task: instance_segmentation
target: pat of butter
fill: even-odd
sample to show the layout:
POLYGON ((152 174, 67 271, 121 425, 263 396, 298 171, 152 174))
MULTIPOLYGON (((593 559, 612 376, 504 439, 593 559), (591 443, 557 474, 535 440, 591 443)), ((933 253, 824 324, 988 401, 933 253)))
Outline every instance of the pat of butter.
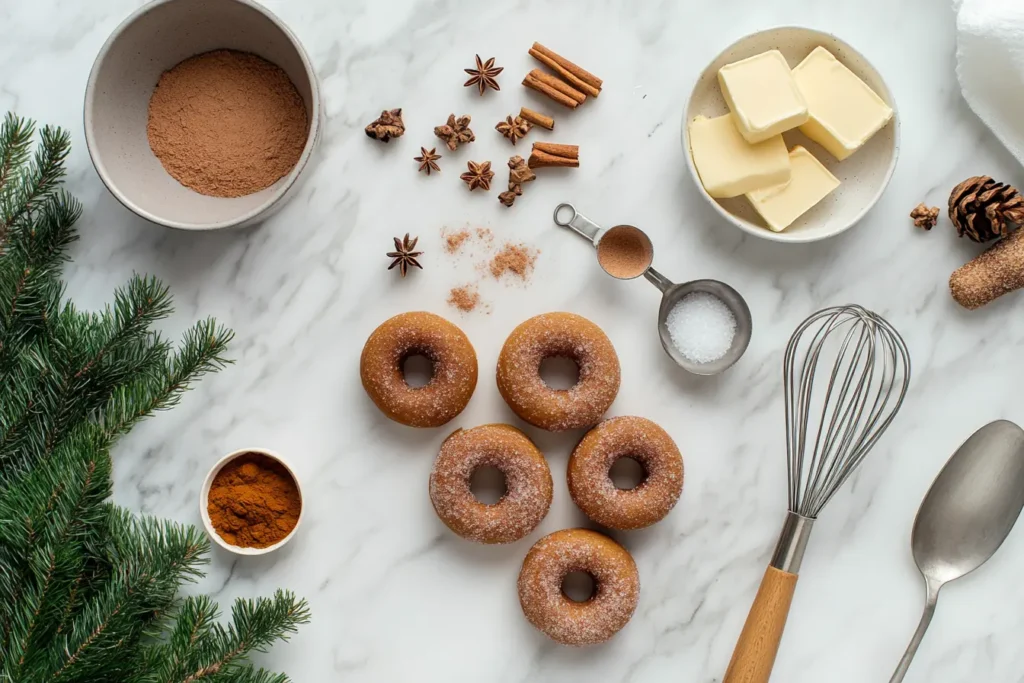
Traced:
POLYGON ((809 152, 801 146, 796 146, 789 154, 792 172, 790 181, 776 186, 757 190, 747 193, 747 197, 772 231, 782 232, 807 211, 817 204, 840 185, 840 181, 809 152))
POLYGON ((723 95, 736 121, 736 125, 745 139, 752 144, 761 142, 808 122, 808 107, 795 82, 785 57, 777 50, 772 50, 722 67, 717 74, 723 95))
POLYGON ((790 177, 790 162, 785 143, 780 135, 755 145, 748 144, 737 129, 731 116, 727 114, 711 119, 699 116, 689 123, 689 138, 691 155, 702 184, 709 195, 715 198, 731 198, 762 188, 787 182, 790 177))
POLYGON ((821 145, 839 160, 844 160, 855 152, 892 119, 893 111, 868 85, 824 48, 818 46, 793 70, 793 76, 808 105, 810 119, 799 128, 808 137, 821 145))

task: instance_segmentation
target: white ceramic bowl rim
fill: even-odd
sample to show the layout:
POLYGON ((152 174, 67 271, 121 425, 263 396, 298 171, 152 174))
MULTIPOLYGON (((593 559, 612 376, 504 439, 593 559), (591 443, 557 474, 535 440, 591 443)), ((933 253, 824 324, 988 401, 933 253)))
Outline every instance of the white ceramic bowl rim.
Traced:
POLYGON ((273 551, 285 545, 295 534, 301 524, 305 511, 305 502, 300 481, 294 470, 285 458, 277 453, 268 449, 256 447, 238 449, 224 456, 215 463, 208 473, 204 481, 199 498, 200 514, 207 533, 216 543, 229 552, 241 555, 262 555, 273 551), (208 505, 209 492, 214 478, 224 466, 238 457, 250 453, 263 455, 274 460, 283 466, 293 478, 300 496, 300 512, 294 528, 283 539, 272 545, 261 548, 236 546, 228 543, 216 531, 209 516, 208 505))
POLYGON ((290 188, 296 181, 311 156, 317 139, 321 113, 319 86, 314 68, 305 50, 294 33, 278 17, 265 7, 251 0, 231 0, 246 6, 263 15, 287 37, 301 59, 311 90, 312 109, 308 137, 299 159, 282 184, 266 201, 242 215, 218 222, 199 225, 161 218, 135 204, 112 183, 103 162, 94 151, 96 142, 92 134, 92 113, 99 67, 122 32, 139 18, 161 6, 177 0, 152 0, 132 13, 117 26, 102 46, 92 66, 87 84, 84 112, 84 122, 86 142, 94 168, 109 192, 127 209, 151 222, 171 228, 194 231, 214 230, 232 227, 249 221, 262 214, 284 198, 290 188))
POLYGON ((687 165, 699 191, 718 213, 730 223, 751 235, 771 241, 796 244, 816 242, 839 235, 857 224, 877 203, 887 188, 896 168, 900 149, 900 118, 896 101, 888 84, 879 70, 861 53, 840 37, 829 31, 798 25, 783 25, 765 29, 741 36, 722 48, 695 77, 690 86, 690 95, 684 108, 681 135, 687 165), (774 232, 765 227, 752 226, 734 216, 707 193, 701 183, 689 149, 687 129, 687 118, 693 93, 710 65, 717 61, 719 57, 739 44, 754 36, 784 30, 805 31, 829 36, 859 58, 875 72, 886 90, 887 102, 893 111, 894 150, 882 182, 870 201, 845 225, 831 233, 806 235, 800 232, 774 232))

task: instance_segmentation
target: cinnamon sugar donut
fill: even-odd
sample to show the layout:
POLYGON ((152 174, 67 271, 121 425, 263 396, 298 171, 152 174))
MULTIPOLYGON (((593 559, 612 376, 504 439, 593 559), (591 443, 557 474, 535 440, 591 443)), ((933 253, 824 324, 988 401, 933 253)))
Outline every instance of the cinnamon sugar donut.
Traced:
POLYGON ((511 543, 529 534, 545 517, 552 501, 553 485, 549 467, 542 454, 525 434, 510 425, 490 424, 455 432, 446 439, 435 462, 429 481, 430 498, 439 517, 452 531, 466 539, 486 544, 511 543), (470 489, 470 482, 474 471, 483 466, 493 466, 505 476, 506 492, 496 504, 484 504, 477 500, 470 489))
POLYGON ((682 490, 684 475, 682 456, 672 438, 659 425, 640 417, 616 417, 600 423, 585 435, 571 455, 568 467, 568 486, 574 502, 589 518, 605 527, 621 530, 639 529, 658 522, 668 514, 677 502, 682 490), (610 469, 619 459, 627 457, 636 460, 644 470, 644 479, 634 488, 626 490, 617 488, 609 476, 610 469))
POLYGON ((599 327, 584 317, 568 313, 547 313, 527 320, 512 332, 500 352, 497 368, 497 383, 501 395, 516 414, 531 425, 551 431, 559 431, 591 426, 599 422, 616 397, 620 381, 620 369, 617 355, 609 339, 599 327), (566 357, 575 362, 579 369, 579 382, 569 390, 555 390, 546 385, 540 375, 541 361, 553 357, 566 357))
POLYGON ((628 623, 638 603, 640 586, 636 565, 628 551, 607 536, 587 529, 568 529, 551 533, 536 543, 526 556, 518 580, 518 592, 524 614, 533 625, 556 641, 565 645, 577 646, 600 643, 609 639, 628 623), (593 578, 595 586, 593 595, 586 602, 576 602, 563 594, 562 583, 568 574, 576 571, 585 572, 593 578))
POLYGON ((369 337, 361 353, 360 372, 364 389, 380 410, 392 420, 413 427, 437 427, 449 422, 466 407, 475 388, 478 374, 476 354, 466 335, 455 325, 441 317, 427 312, 407 312, 383 322, 369 337), (428 384, 422 387, 410 387, 404 379, 403 364, 408 358, 418 355, 426 357, 432 363, 432 375, 428 384))

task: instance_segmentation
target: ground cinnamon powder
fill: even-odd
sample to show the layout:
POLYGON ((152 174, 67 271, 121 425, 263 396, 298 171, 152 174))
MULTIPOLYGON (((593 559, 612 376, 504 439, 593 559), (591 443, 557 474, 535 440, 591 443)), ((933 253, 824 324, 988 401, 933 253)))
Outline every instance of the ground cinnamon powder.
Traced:
POLYGON ((488 266, 491 274, 495 279, 499 279, 506 273, 510 273, 525 281, 531 273, 539 252, 525 245, 508 243, 491 259, 488 266))
POLYGON ((452 288, 449 293, 448 304, 463 312, 471 312, 476 309, 480 302, 480 296, 475 286, 468 285, 452 288))
POLYGON ((296 526, 302 506, 301 496, 294 479, 285 467, 268 456, 258 453, 246 453, 232 460, 219 471, 212 482, 208 498, 208 512, 215 530, 229 544, 242 547, 263 548, 274 544, 286 537, 296 526))
POLYGON ((221 197, 236 197, 250 194, 268 187, 290 172, 299 160, 308 136, 307 114, 304 102, 293 84, 281 68, 256 55, 232 50, 217 50, 190 57, 161 75, 150 101, 147 128, 150 147, 168 173, 182 184, 202 194, 221 197))

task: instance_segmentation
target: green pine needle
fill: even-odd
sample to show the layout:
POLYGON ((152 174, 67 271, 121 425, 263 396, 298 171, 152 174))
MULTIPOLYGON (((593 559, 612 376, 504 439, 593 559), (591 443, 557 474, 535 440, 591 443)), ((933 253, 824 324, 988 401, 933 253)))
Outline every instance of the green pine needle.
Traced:
POLYGON ((34 123, 8 113, 0 125, 0 683, 199 683, 286 683, 286 676, 252 667, 246 656, 287 638, 310 617, 307 603, 282 590, 272 597, 236 601, 228 624, 222 624, 217 606, 207 596, 178 597, 179 587, 201 578, 210 541, 194 527, 134 515, 107 502, 112 489, 110 447, 146 416, 175 406, 196 380, 229 364, 225 354, 233 333, 210 318, 191 327, 176 346, 151 329, 173 311, 168 289, 153 277, 135 276, 114 294, 113 304, 98 313, 82 312, 65 299, 61 275, 82 206, 60 188, 71 139, 62 129, 43 128, 33 151, 34 123))

